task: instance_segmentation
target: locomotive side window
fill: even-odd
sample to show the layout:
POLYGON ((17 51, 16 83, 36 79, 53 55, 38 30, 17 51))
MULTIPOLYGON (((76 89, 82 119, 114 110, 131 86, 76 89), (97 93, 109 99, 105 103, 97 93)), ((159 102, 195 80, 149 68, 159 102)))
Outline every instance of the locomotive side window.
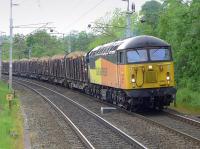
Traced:
POLYGON ((150 49, 150 60, 155 61, 164 61, 171 60, 170 51, 171 50, 167 49, 161 48, 163 49, 150 49))
POLYGON ((133 51, 128 51, 127 54, 127 59, 128 63, 143 62, 148 61, 148 59, 147 50, 131 50, 133 51))
POLYGON ((124 61, 124 52, 119 52, 119 63, 123 63, 124 61))

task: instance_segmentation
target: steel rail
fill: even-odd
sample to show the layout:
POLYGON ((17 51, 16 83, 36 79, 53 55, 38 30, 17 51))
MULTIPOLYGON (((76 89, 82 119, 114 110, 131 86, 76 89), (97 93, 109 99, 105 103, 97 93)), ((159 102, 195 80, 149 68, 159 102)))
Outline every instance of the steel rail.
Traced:
POLYGON ((142 119, 155 125, 168 131, 183 137, 189 140, 198 145, 200 145, 200 140, 197 138, 185 133, 170 127, 168 127, 168 126, 155 121, 141 115, 135 114, 135 113, 133 114, 138 116, 136 117, 140 117, 142 119))
POLYGON ((181 121, 184 122, 185 122, 191 125, 195 126, 200 127, 200 121, 195 120, 184 116, 182 115, 177 114, 167 111, 163 111, 167 116, 168 114, 168 116, 181 121))
MULTIPOLYGON (((200 145, 200 139, 197 138, 185 133, 170 127, 168 127, 168 126, 155 121, 140 114, 131 112, 132 111, 128 111, 125 109, 120 108, 123 111, 128 114, 132 115, 141 119, 147 122, 159 127, 160 128, 164 129, 172 133, 176 134, 185 138, 186 138, 194 143, 197 143, 195 144, 200 145)), ((119 108, 119 107, 115 105, 112 104, 114 107, 119 108)), ((110 103, 107 104, 111 105, 110 103)))
POLYGON ((200 139, 197 138, 185 133, 170 127, 168 127, 168 126, 155 121, 156 120, 153 120, 142 115, 128 111, 124 109, 121 110, 129 114, 137 117, 147 122, 159 127, 160 128, 162 128, 172 133, 176 134, 185 138, 189 140, 198 145, 200 145, 200 139))
POLYGON ((29 81, 21 80, 19 80, 27 83, 33 84, 40 87, 55 93, 55 94, 59 95, 68 100, 68 101, 86 112, 94 118, 103 124, 107 127, 114 131, 114 132, 118 134, 122 137, 128 142, 133 145, 137 145, 138 147, 143 149, 147 149, 148 148, 141 143, 135 139, 118 128, 109 122, 93 112, 80 104, 77 102, 72 100, 71 98, 67 97, 64 95, 58 92, 46 87, 29 81))
POLYGON ((28 88, 35 92, 43 98, 57 111, 61 113, 61 114, 65 119, 66 120, 67 120, 71 127, 75 132, 87 148, 91 149, 95 149, 95 148, 83 134, 74 123, 70 120, 68 116, 66 116, 62 110, 57 106, 48 98, 44 95, 33 88, 29 86, 24 84, 17 81, 13 81, 16 82, 18 84, 19 84, 28 88))

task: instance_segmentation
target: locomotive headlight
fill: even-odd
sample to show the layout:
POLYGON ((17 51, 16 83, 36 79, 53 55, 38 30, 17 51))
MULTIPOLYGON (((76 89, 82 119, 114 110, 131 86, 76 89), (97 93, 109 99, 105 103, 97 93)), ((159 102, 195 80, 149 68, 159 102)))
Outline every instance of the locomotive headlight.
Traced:
POLYGON ((170 81, 170 74, 171 73, 167 72, 166 80, 169 81, 170 81))
POLYGON ((170 80, 170 76, 167 76, 166 79, 168 82, 170 80))
POLYGON ((133 83, 137 82, 136 81, 135 78, 132 78, 131 81, 133 83))
POLYGON ((136 75, 132 74, 131 81, 133 83, 137 82, 136 81, 135 78, 135 76, 136 75))
POLYGON ((150 70, 152 70, 153 66, 152 68, 152 65, 149 65, 148 68, 150 70))

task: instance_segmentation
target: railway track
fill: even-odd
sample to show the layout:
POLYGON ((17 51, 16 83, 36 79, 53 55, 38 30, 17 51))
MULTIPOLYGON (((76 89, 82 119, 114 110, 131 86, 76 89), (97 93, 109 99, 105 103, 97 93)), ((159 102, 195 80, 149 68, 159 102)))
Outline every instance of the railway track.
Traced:
POLYGON ((199 128, 200 128, 200 121, 187 117, 182 115, 178 114, 168 111, 164 111, 164 113, 170 117, 175 118, 173 119, 179 120, 183 122, 187 123, 191 125, 196 126, 199 128))
POLYGON ((41 96, 55 109, 68 121, 73 129, 77 134, 87 148, 144 148, 148 148, 124 132, 93 112, 78 103, 58 92, 44 86, 26 81, 23 82, 21 79, 19 83, 19 81, 14 81, 17 83, 27 87, 28 88, 32 90, 41 96))
POLYGON ((160 113, 156 114, 143 115, 133 114, 141 118, 152 123, 153 124, 163 128, 173 133, 179 135, 177 136, 182 136, 186 139, 187 139, 196 144, 200 145, 200 127, 195 125, 198 125, 192 120, 186 120, 182 117, 181 119, 174 115, 173 116, 168 113, 160 113))
MULTIPOLYGON (((144 121, 150 125, 157 127, 159 129, 164 130, 166 131, 161 133, 165 133, 166 136, 171 136, 173 133, 174 138, 175 138, 174 141, 179 143, 175 144, 174 145, 179 147, 182 145, 183 147, 187 146, 194 148, 199 148, 200 146, 200 142, 199 138, 189 134, 186 133, 188 132, 183 132, 178 128, 183 126, 180 126, 180 122, 179 121, 176 129, 176 127, 174 128, 170 126, 167 124, 163 124, 163 121, 162 121, 154 119, 151 118, 156 116, 145 116, 134 113, 128 112, 122 109, 123 110, 119 110, 124 113, 124 111, 133 118, 137 117, 143 121, 144 121), (180 143, 180 139, 182 138, 183 142, 180 143), (167 131, 167 135, 166 133, 167 131)), ((116 115, 120 118, 118 119, 123 119, 124 123, 124 125, 122 121, 123 127, 122 128, 121 123, 117 124, 116 125, 120 128, 121 126, 121 131, 122 130, 127 130, 126 133, 132 136, 135 136, 131 133, 134 129, 133 127, 131 131, 131 125, 135 125, 133 124, 136 123, 136 121, 133 122, 135 123, 131 123, 131 120, 131 119, 127 121, 131 124, 127 124, 127 128, 126 126, 126 120, 124 116, 120 117, 120 113, 116 115), (127 129, 124 129, 125 126, 126 128, 127 129)), ((161 145, 159 145, 159 143, 155 141, 157 139, 152 138, 152 143, 158 143, 154 146, 148 145, 148 143, 146 143, 149 149, 150 148, 154 148, 156 147, 163 148, 163 146, 161 145)), ((59 87, 59 88, 55 87, 55 89, 52 85, 52 87, 55 91, 56 89, 57 88, 59 93, 62 88, 64 91, 64 88, 59 87)), ((199 133, 199 129, 196 125, 195 127, 197 127, 196 132, 197 136, 199 133)), ((43 84, 47 84, 44 86, 50 86, 50 85, 45 83, 40 83, 43 84)), ((37 83, 39 81, 32 81, 37 83)), ((163 120, 167 121, 164 117, 163 120)), ((140 140, 142 138, 140 138, 136 140, 140 140)), ((166 144, 167 144, 168 140, 166 140, 166 144)), ((172 121, 171 125, 174 124, 172 121)), ((183 123, 182 123, 182 125, 186 125, 183 123)), ((146 135, 145 136, 141 136, 141 137, 145 137, 146 135)), ((81 100, 79 101, 83 101, 85 100, 81 100)), ((184 122, 185 121, 180 121, 183 122, 184 122)), ((88 95, 83 95, 86 96, 88 95)), ((87 103, 88 105, 88 100, 87 103)), ((171 137, 172 138, 173 140, 173 137, 171 137)), ((148 140, 144 141, 145 142, 148 140)), ((127 115, 126 117, 128 117, 127 115)), ((194 131, 193 129, 192 131, 194 131)), ((137 138, 136 136, 135 138, 137 138)), ((173 146, 173 144, 171 145, 173 146)), ((65 90, 66 92, 66 89, 65 90)), ((70 91, 71 93, 71 90, 70 91)), ((168 117, 169 119, 169 116, 168 117)))

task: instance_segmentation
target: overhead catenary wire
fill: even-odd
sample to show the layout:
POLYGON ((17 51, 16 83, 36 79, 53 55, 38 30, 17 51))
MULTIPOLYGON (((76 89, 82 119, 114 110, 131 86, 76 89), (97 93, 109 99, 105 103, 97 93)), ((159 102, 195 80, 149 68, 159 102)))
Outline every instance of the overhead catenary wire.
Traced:
MULTIPOLYGON (((19 4, 21 4, 25 2, 29 1, 31 0, 22 0, 20 1, 15 1, 19 4)), ((35 0, 35 1, 36 1, 37 0, 35 0)))
POLYGON ((44 23, 38 23, 30 24, 18 25, 14 27, 18 27, 29 26, 30 27, 31 26, 44 25, 48 24, 46 23, 50 24, 54 22, 48 22, 44 23))

